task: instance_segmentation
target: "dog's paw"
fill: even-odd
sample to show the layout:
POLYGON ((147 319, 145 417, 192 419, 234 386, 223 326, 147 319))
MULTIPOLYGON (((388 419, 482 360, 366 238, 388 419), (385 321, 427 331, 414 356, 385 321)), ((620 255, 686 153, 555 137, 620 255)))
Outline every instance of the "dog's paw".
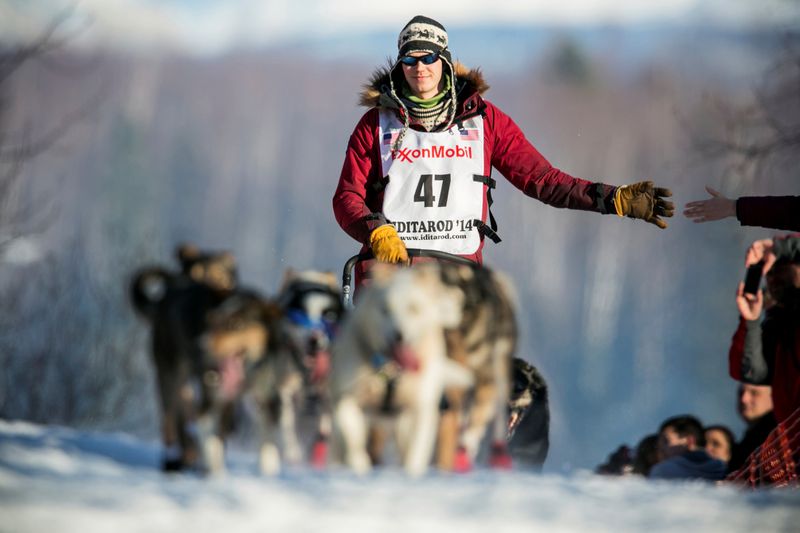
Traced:
POLYGON ((466 473, 472 471, 472 464, 466 449, 462 446, 459 446, 456 452, 453 463, 453 471, 457 473, 466 473))
POLYGON ((314 444, 311 454, 311 459, 310 461, 313 468, 318 469, 323 469, 326 467, 328 460, 328 444, 327 439, 320 437, 314 444))
POLYGON ((276 446, 272 444, 264 444, 261 448, 259 456, 259 467, 262 474, 266 476, 275 476, 279 474, 281 469, 280 455, 276 446))
POLYGON ((181 459, 171 459, 163 458, 161 466, 161 470, 164 472, 171 473, 183 471, 182 470, 186 467, 181 459))
POLYGON ((490 467, 494 469, 505 470, 510 470, 512 467, 512 458, 508 450, 508 448, 505 442, 496 442, 492 444, 490 453, 489 462, 490 467))
POLYGON ((204 465, 206 472, 210 475, 221 475, 225 473, 224 445, 221 439, 217 436, 211 436, 203 441, 203 451, 204 465))
POLYGON ((366 452, 358 450, 360 451, 352 451, 347 454, 347 464, 357 475, 365 475, 370 472, 372 467, 369 456, 366 452))

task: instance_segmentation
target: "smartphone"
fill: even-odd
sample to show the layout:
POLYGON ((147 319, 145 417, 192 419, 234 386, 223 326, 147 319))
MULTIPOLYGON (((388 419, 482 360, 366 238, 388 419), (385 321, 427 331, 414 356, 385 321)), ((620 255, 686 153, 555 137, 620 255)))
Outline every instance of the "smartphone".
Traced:
POLYGON ((748 267, 744 282, 744 293, 747 293, 755 295, 760 287, 761 280, 764 261, 761 261, 748 267))

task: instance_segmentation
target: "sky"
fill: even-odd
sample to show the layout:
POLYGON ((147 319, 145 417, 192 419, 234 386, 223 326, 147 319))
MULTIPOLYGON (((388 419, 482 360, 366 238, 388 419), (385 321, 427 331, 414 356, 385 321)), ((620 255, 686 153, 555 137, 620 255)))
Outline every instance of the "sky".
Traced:
POLYGON ((522 26, 532 25, 579 26, 583 25, 702 24, 729 27, 786 25, 787 21, 800 20, 800 2, 793 0, 596 0, 562 0, 558 2, 535 0, 504 0, 498 3, 479 0, 440 0, 435 2, 412 0, 379 3, 367 0, 0 0, 0 35, 19 40, 35 35, 54 15, 74 6, 73 26, 89 28, 80 34, 84 43, 97 46, 148 47, 154 46, 190 50, 201 53, 217 53, 236 47, 262 46, 308 39, 393 29, 397 30, 414 15, 424 14, 437 19, 449 28, 483 24, 522 26))

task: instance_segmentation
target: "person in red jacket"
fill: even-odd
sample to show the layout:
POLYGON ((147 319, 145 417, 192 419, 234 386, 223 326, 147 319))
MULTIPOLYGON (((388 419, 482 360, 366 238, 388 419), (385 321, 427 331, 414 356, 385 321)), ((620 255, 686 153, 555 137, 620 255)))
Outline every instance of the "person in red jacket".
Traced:
POLYGON ((800 235, 792 235, 779 238, 759 240, 753 243, 747 253, 746 267, 763 261, 769 295, 772 301, 765 313, 764 320, 760 321, 765 299, 761 289, 755 295, 744 293, 744 284, 739 284, 736 301, 740 314, 740 321, 729 352, 729 373, 733 378, 746 383, 771 386, 774 414, 778 423, 786 419, 796 410, 800 409, 800 235))
MULTIPOLYGON (((362 252, 371 249, 378 262, 409 263, 406 247, 432 249, 462 256, 481 264, 484 237, 500 242, 491 212, 491 189, 496 186, 490 170, 494 168, 525 194, 555 207, 609 213, 645 220, 663 229, 668 225, 661 218, 673 215, 673 204, 663 199, 672 193, 647 181, 620 187, 575 178, 552 166, 527 140, 515 122, 482 95, 488 88, 480 73, 452 60, 446 29, 435 20, 417 15, 399 32, 397 61, 375 73, 360 100, 368 108, 349 139, 340 179, 333 198, 333 210, 340 227, 363 245, 362 252)), ((357 267, 356 276, 361 282, 369 263, 363 262, 357 267)))

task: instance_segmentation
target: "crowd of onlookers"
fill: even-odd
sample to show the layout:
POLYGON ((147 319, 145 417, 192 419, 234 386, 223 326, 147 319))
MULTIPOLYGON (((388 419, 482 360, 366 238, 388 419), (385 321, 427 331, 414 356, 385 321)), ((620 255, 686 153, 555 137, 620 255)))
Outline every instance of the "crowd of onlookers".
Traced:
MULTIPOLYGON (((655 479, 690 479, 721 480, 743 467, 778 425, 785 431, 787 418, 797 419, 800 408, 800 233, 755 241, 747 251, 745 265, 763 275, 766 281, 766 288, 745 288, 744 282, 739 285, 736 298, 740 319, 729 350, 729 374, 738 382, 738 412, 747 427, 739 440, 728 427, 721 425, 705 425, 696 417, 689 415, 675 416, 664 421, 656 433, 643 437, 634 449, 621 445, 596 472, 611 475, 637 474, 655 479)), ((688 203, 684 214, 699 223, 735 216, 741 224, 800 232, 800 197, 757 197, 729 199, 710 189, 711 199, 688 203)), ((793 477, 798 478, 797 465, 789 464, 793 477)), ((790 440, 788 446, 799 446, 799 439, 790 440)), ((791 449, 788 455, 797 456, 800 450, 791 449)), ((797 434, 794 423, 788 430, 797 434)))
POLYGON ((773 411, 771 386, 741 383, 738 389, 738 412, 747 427, 739 440, 728 427, 723 425, 704 426, 698 418, 690 415, 682 415, 669 418, 662 423, 657 433, 650 434, 641 439, 633 450, 624 444, 608 457, 608 461, 597 468, 597 473, 613 475, 636 474, 655 479, 697 479, 720 480, 730 473, 739 469, 754 450, 762 443, 777 424, 773 411))

